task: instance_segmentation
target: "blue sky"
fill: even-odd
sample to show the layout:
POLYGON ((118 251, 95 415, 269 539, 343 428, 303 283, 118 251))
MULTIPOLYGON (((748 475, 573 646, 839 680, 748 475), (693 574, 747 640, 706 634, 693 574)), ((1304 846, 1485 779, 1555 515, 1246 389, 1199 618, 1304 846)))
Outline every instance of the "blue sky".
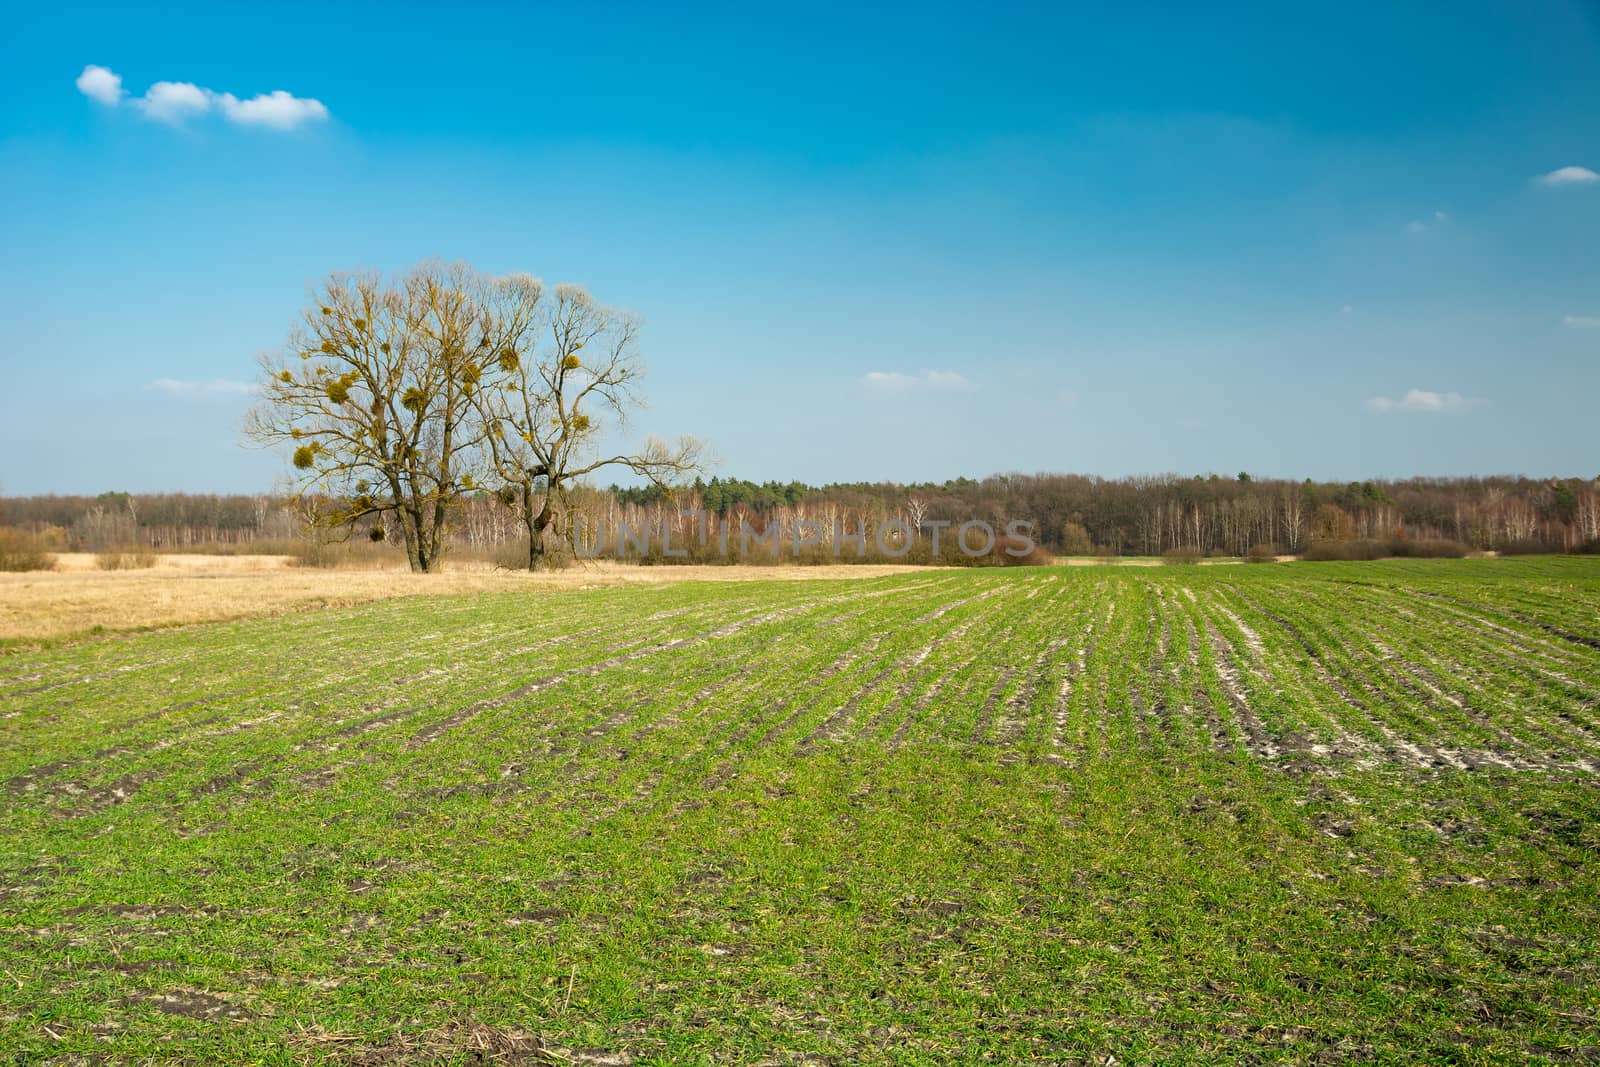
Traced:
POLYGON ((407 5, 8 6, 0 57, 0 486, 5 493, 266 489, 284 458, 240 448, 237 431, 257 353, 281 345, 311 283, 339 268, 402 269, 428 256, 581 284, 644 317, 650 403, 631 430, 706 437, 729 475, 814 481, 939 478, 1014 470, 1234 472, 1340 479, 1467 473, 1600 474, 1594 416, 1600 361, 1600 6, 1552 4, 1372 4, 1013 8, 989 17, 970 7, 846 8, 486 5, 447 11, 407 5))

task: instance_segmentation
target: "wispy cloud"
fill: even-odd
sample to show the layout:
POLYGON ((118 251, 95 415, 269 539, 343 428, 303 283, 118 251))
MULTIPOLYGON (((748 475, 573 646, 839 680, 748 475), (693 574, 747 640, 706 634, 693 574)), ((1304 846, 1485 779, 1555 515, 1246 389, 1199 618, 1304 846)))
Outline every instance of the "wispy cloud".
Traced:
POLYGON ((1380 413, 1445 413, 1466 411, 1478 405, 1479 401, 1455 392, 1440 392, 1412 388, 1399 398, 1381 396, 1370 398, 1367 402, 1368 409, 1380 413))
POLYGON ((95 65, 87 65, 74 83, 82 94, 101 103, 112 106, 118 105, 124 93, 120 77, 108 69, 95 65))
POLYGON ((1547 186, 1559 186, 1594 183, 1600 182, 1600 173, 1582 166, 1564 166, 1538 177, 1536 183, 1547 186))
POLYGON ((166 378, 160 378, 150 383, 148 388, 176 396, 190 397, 226 395, 250 395, 258 392, 258 386, 252 383, 217 378, 207 382, 166 378))
POLYGON ((957 372, 940 370, 924 370, 915 374, 887 371, 872 371, 863 376, 862 381, 867 386, 880 389, 905 391, 923 389, 955 390, 969 388, 972 383, 965 377, 957 372))
POLYGON ((1430 219, 1420 219, 1411 221, 1407 226, 1407 231, 1414 234, 1424 233, 1428 230, 1445 224, 1450 221, 1450 216, 1445 211, 1436 210, 1430 219))
MULTIPOLYGON (((129 104, 149 119, 175 125, 208 113, 217 113, 231 123, 288 130, 309 122, 323 121, 330 116, 327 107, 316 99, 297 97, 287 91, 279 90, 242 100, 230 92, 219 92, 188 82, 159 81, 150 86, 143 95, 129 100, 129 104)), ((122 78, 107 68, 90 64, 76 80, 79 92, 112 108, 120 105, 126 93, 122 86, 122 78)))
POLYGON ((1600 329, 1600 316, 1574 315, 1569 315, 1564 316, 1563 323, 1567 328, 1584 329, 1600 329))

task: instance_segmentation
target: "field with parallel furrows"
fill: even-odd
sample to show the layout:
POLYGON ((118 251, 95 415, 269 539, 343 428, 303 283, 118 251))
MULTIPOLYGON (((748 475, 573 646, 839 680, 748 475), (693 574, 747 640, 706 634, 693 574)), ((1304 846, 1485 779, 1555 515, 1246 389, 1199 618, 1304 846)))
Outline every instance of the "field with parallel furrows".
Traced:
POLYGON ((99 640, 0 657, 0 1063, 546 1063, 1357 1062, 1596 1062, 1600 1044, 1600 560, 1557 559, 953 571, 834 581, 686 583, 411 599, 99 640))

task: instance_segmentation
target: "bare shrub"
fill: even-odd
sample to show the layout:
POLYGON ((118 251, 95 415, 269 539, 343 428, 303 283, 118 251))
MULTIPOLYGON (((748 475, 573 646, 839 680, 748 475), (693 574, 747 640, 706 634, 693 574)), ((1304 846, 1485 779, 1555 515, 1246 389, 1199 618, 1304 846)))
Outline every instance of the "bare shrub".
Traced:
POLYGON ((296 543, 290 552, 289 566, 308 568, 331 568, 339 565, 334 545, 317 540, 305 539, 296 543))
POLYGON ((55 568, 55 557, 48 551, 41 538, 12 528, 0 528, 0 572, 21 572, 50 570, 55 568))
POLYGON ((1344 542, 1315 541, 1302 555, 1303 559, 1313 561, 1366 561, 1397 557, 1408 558, 1462 558, 1471 553, 1469 546, 1447 539, 1417 539, 1394 538, 1387 540, 1366 539, 1344 542))
POLYGON ((1499 552, 1502 556, 1537 555, 1554 554, 1559 553, 1559 549, 1537 538, 1524 538, 1509 541, 1500 547, 1499 552))
POLYGON ((1161 557, 1163 564, 1168 565, 1190 565, 1197 564, 1203 557, 1201 550, 1195 547, 1184 546, 1166 550, 1161 557))
POLYGON ((1278 546, 1264 543, 1254 545, 1246 552, 1243 558, 1246 563, 1257 564, 1276 562, 1279 554, 1278 546))
POLYGON ((1056 558, 1040 544, 1000 532, 996 538, 995 548, 992 554, 1002 566, 1048 566, 1054 564, 1056 558))
POLYGON ((1392 553, 1390 543, 1375 539, 1359 539, 1348 543, 1347 547, 1350 554, 1349 558, 1356 560, 1376 560, 1390 557, 1392 553))
POLYGON ((1310 561, 1367 561, 1385 558, 1390 555, 1388 543, 1370 539, 1347 541, 1314 541, 1302 555, 1303 559, 1310 561))
POLYGON ((1094 553, 1094 547, 1086 529, 1081 523, 1069 520, 1063 524, 1061 535, 1061 553, 1067 556, 1088 556, 1094 553))
POLYGON ((487 562, 497 570, 525 570, 528 566, 529 554, 526 538, 517 538, 493 547, 488 553, 487 562))
POLYGON ((147 569, 154 566, 157 556, 149 546, 136 545, 128 547, 104 549, 95 555, 97 569, 111 571, 147 569))
POLYGON ((930 564, 955 567, 992 567, 1045 566, 1054 564, 1054 557, 1035 540, 1009 534, 992 527, 989 535, 981 536, 974 531, 964 545, 958 528, 945 529, 939 540, 939 553, 932 553, 931 537, 919 537, 905 556, 884 561, 895 563, 930 564), (987 551, 978 551, 986 543, 987 551))
POLYGON ((1450 539, 1429 538, 1416 540, 1402 539, 1391 541, 1390 546, 1391 554, 1398 557, 1427 558, 1464 558, 1471 553, 1470 546, 1450 539))
POLYGON ((327 569, 380 569, 398 564, 406 558, 402 551, 383 542, 373 542, 366 539, 346 541, 328 540, 317 537, 308 537, 297 542, 290 551, 288 565, 293 567, 327 569))

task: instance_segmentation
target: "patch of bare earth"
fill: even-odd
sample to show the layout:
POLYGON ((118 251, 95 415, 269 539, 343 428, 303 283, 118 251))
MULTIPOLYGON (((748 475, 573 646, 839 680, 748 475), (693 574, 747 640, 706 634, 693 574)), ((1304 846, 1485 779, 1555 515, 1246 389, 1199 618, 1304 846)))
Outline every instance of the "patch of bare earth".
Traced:
POLYGON ((252 1014, 238 1004, 224 997, 199 991, 179 990, 170 992, 143 994, 128 998, 126 1002, 131 1006, 152 1007, 164 1013, 191 1019, 210 1022, 239 1021, 251 1018, 252 1014))
POLYGON ((377 1041, 320 1027, 301 1028, 292 1040, 301 1052, 323 1061, 358 1067, 390 1067, 413 1064, 567 1064, 579 1067, 629 1067, 636 1059, 629 1051, 591 1048, 574 1048, 551 1043, 522 1029, 499 1027, 467 1020, 413 1033, 397 1033, 377 1041))

